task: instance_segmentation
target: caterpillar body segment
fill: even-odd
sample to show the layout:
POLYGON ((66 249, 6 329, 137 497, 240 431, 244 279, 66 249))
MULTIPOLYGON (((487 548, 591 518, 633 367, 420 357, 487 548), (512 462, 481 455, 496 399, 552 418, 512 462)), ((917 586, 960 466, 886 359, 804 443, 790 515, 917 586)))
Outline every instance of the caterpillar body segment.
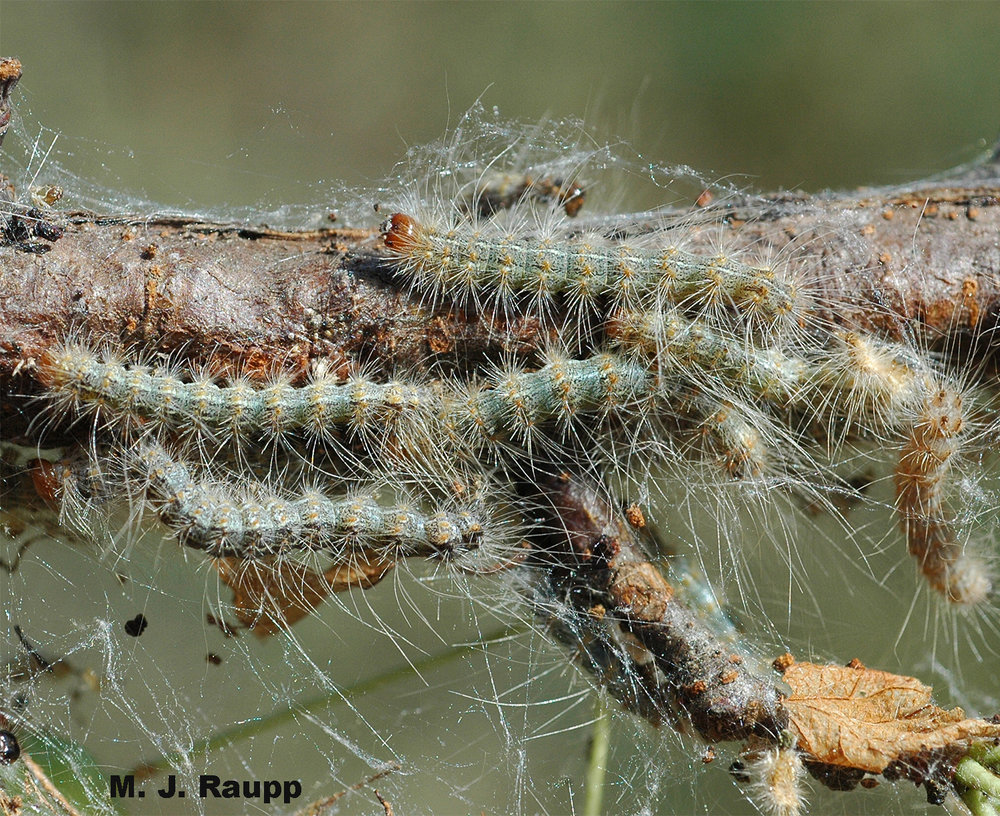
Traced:
POLYGON ((94 458, 83 453, 56 461, 37 460, 31 470, 32 481, 37 493, 52 507, 61 511, 68 505, 86 503, 107 499, 112 492, 105 472, 94 458))
POLYGON ((703 397, 696 397, 689 409, 700 418, 698 430, 704 441, 704 447, 709 455, 729 478, 735 480, 759 479, 769 473, 773 465, 774 455, 769 452, 762 430, 746 417, 747 409, 729 403, 703 397))
POLYGON ((743 394, 754 399, 763 399, 782 407, 796 403, 809 382, 806 363, 775 348, 762 348, 749 344, 745 335, 737 335, 708 321, 688 318, 676 309, 667 308, 659 311, 637 310, 620 310, 609 323, 609 335, 623 351, 630 351, 649 361, 660 374, 690 380, 720 394, 743 394))
POLYGON ((907 428, 919 412, 927 394, 935 390, 940 377, 932 365, 918 356, 906 345, 871 338, 854 331, 833 332, 823 355, 815 360, 810 380, 818 413, 831 415, 845 424, 848 429, 857 427, 880 433, 896 431, 907 428))
POLYGON ((952 603, 969 606, 986 602, 993 590, 993 581, 983 560, 959 541, 954 528, 954 520, 947 506, 947 489, 961 448, 968 434, 967 408, 962 393, 947 383, 942 383, 928 394, 903 446, 895 474, 897 507, 909 550, 930 586, 952 603))
POLYGON ((540 435, 565 436, 577 420, 598 419, 657 400, 660 380, 643 363, 610 353, 598 353, 581 360, 551 352, 542 367, 532 372, 512 367, 494 371, 481 385, 459 386, 439 382, 415 385, 398 380, 382 383, 358 375, 343 383, 324 376, 297 387, 282 381, 258 388, 242 381, 222 386, 207 378, 186 379, 164 370, 129 364, 80 344, 66 344, 51 351, 40 364, 40 374, 55 404, 107 418, 107 425, 158 435, 189 436, 250 444, 277 438, 327 439, 339 427, 358 436, 378 459, 406 460, 413 452, 441 443, 459 452, 505 442, 528 443, 540 435))
POLYGON ((34 462, 31 471, 31 479, 35 490, 51 508, 58 511, 60 524, 74 530, 86 540, 90 541, 103 539, 110 514, 109 506, 125 493, 123 480, 116 477, 109 462, 80 449, 57 461, 39 459, 34 462))
POLYGON ((587 415, 598 418, 647 400, 655 393, 657 381, 645 367, 612 354, 602 353, 580 361, 555 355, 539 370, 531 372, 512 370, 497 373, 491 378, 490 387, 476 390, 473 395, 448 406, 445 425, 459 436, 477 435, 485 440, 512 439, 523 442, 548 423, 565 429, 577 418, 587 415))

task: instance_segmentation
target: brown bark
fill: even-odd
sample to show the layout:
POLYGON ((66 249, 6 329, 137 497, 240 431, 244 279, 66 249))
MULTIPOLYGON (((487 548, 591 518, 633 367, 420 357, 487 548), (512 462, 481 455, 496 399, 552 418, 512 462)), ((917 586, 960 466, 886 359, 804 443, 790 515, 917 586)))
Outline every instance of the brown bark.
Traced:
MULTIPOLYGON (((663 687, 654 685, 650 674, 637 665, 629 667, 631 682, 643 684, 644 702, 671 701, 707 742, 742 740, 754 734, 775 739, 787 720, 780 706, 781 696, 776 675, 756 667, 755 657, 727 646, 697 614, 678 599, 658 568, 647 559, 636 531, 591 487, 565 476, 544 481, 538 501, 551 507, 552 523, 541 528, 554 531, 547 534, 535 559, 551 569, 550 580, 557 596, 563 597, 584 618, 597 614, 605 623, 634 637, 649 653, 661 673, 663 687)), ((631 704, 642 714, 657 706, 631 704)))

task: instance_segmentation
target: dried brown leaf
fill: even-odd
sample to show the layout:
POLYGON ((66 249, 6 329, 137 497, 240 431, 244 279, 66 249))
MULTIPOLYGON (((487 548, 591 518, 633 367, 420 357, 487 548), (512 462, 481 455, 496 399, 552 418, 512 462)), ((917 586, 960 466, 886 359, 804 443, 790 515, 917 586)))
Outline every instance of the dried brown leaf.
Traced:
POLYGON ((233 608, 240 621, 262 637, 281 631, 309 614, 332 593, 354 588, 367 589, 380 581, 394 565, 390 562, 358 552, 350 564, 336 565, 322 573, 314 572, 303 565, 286 562, 279 564, 262 561, 249 561, 232 558, 217 559, 215 563, 221 580, 233 590, 233 608))
POLYGON ((941 749, 963 740, 1000 736, 1000 724, 980 719, 967 719, 961 707, 945 711, 932 703, 932 689, 914 678, 866 668, 858 662, 846 667, 796 662, 785 670, 784 679, 792 689, 792 695, 783 702, 790 719, 789 728, 796 734, 798 747, 818 762, 880 773, 893 761, 923 751, 941 749))

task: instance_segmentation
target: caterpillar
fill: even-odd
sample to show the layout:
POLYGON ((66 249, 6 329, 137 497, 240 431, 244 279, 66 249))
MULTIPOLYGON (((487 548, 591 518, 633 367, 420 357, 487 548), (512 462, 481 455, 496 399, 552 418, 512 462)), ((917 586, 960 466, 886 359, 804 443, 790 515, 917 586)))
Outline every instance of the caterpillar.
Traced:
POLYGON ((319 490, 310 490, 290 499, 271 494, 260 484, 248 485, 237 496, 231 490, 196 479, 187 467, 158 443, 143 442, 129 458, 128 467, 148 491, 149 499, 162 521, 175 530, 182 544, 217 557, 226 556, 255 559, 302 550, 321 551, 344 557, 361 550, 391 557, 434 556, 452 559, 479 547, 489 532, 490 523, 473 507, 451 511, 441 510, 427 514, 410 502, 383 507, 372 494, 359 493, 348 498, 332 499, 319 490))
POLYGON ((194 427, 197 432, 239 440, 282 436, 297 433, 327 439, 335 426, 345 426, 369 439, 396 433, 416 449, 424 446, 419 439, 449 440, 453 447, 467 448, 471 441, 490 442, 512 439, 523 441, 550 421, 564 428, 579 415, 606 414, 650 397, 656 391, 656 379, 644 366, 604 352, 577 361, 552 352, 545 366, 533 372, 498 372, 481 388, 419 386, 397 381, 382 383, 358 376, 343 385, 325 377, 299 387, 283 382, 257 389, 245 382, 222 386, 204 377, 189 382, 171 373, 123 363, 109 355, 102 356, 80 342, 60 346, 42 357, 38 372, 56 406, 69 405, 77 412, 92 412, 109 417, 109 423, 177 432, 194 427))
POLYGON ((736 480, 754 479, 762 476, 773 468, 775 457, 769 452, 760 429, 743 416, 744 412, 731 403, 712 399, 701 395, 692 397, 686 406, 686 413, 698 419, 698 431, 705 440, 708 450, 729 477, 736 480))
POLYGON ((706 320, 688 318, 673 308, 656 310, 618 310, 609 323, 608 334, 621 349, 634 351, 650 361, 662 376, 683 376, 723 395, 736 394, 752 400, 761 400, 781 410, 790 408, 840 422, 849 430, 885 431, 903 427, 919 408, 925 395, 935 387, 934 372, 905 345, 869 338, 852 331, 833 331, 823 345, 798 353, 753 344, 749 339, 706 320))
POLYGON ((749 741, 731 770, 737 780, 747 784, 751 797, 762 812, 772 816, 800 816, 806 806, 803 788, 803 781, 806 775, 806 768, 795 746, 795 737, 788 731, 782 731, 776 745, 762 741, 749 741))
POLYGON ((99 354, 81 342, 65 343, 47 352, 38 363, 39 379, 48 387, 50 396, 79 412, 91 412, 105 416, 112 425, 121 422, 133 426, 141 419, 172 430, 189 428, 238 440, 258 436, 278 437, 295 431, 326 439, 337 425, 367 436, 390 431, 402 418, 422 410, 430 399, 427 389, 398 380, 380 384, 360 375, 343 382, 332 376, 318 376, 302 387, 279 381, 260 388, 241 380, 223 387, 207 377, 183 379, 168 371, 141 365, 128 365, 113 357, 99 354))
POLYGON ((31 463, 30 474, 35 492, 52 508, 58 512, 60 524, 75 531, 87 540, 101 540, 104 536, 110 515, 109 505, 123 493, 123 480, 114 478, 110 472, 111 467, 106 457, 107 451, 103 449, 92 453, 78 448, 57 461, 38 459, 31 463))
POLYGON ((555 352, 548 354, 548 362, 536 371, 496 371, 486 387, 474 387, 448 400, 442 424, 452 439, 491 441, 510 439, 526 443, 548 423, 555 424, 565 434, 573 420, 586 415, 599 418, 629 407, 633 408, 655 397, 659 389, 659 380, 643 366, 612 353, 599 353, 584 359, 571 359, 555 352))
POLYGON ((967 431, 967 423, 962 393, 943 383, 939 388, 928 395, 903 447, 895 473, 897 504, 910 552, 918 562, 918 567, 932 587, 951 602, 963 605, 976 605, 984 602, 993 590, 992 580, 983 561, 957 540, 946 506, 945 488, 956 457, 967 431))
POLYGON ((518 236, 490 221, 473 225, 458 220, 441 228, 420 222, 408 214, 396 212, 383 224, 383 239, 397 269, 419 288, 436 295, 504 298, 524 296, 544 306, 560 294, 570 303, 589 308, 603 299, 632 306, 666 301, 693 308, 734 307, 740 314, 767 324, 792 320, 803 302, 796 280, 785 278, 775 267, 749 265, 722 253, 712 256, 700 256, 675 246, 657 247, 610 243, 598 238, 570 235, 557 240, 542 236, 518 236))

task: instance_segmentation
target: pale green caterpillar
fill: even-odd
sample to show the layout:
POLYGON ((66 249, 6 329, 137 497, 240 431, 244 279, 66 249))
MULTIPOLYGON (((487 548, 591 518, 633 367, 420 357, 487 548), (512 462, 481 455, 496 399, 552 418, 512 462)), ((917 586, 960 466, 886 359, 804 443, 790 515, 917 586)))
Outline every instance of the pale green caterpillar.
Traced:
POLYGON ((487 535, 495 535, 479 507, 426 513, 413 503, 382 506, 372 494, 358 494, 344 498, 332 498, 317 490, 309 490, 289 499, 269 493, 261 484, 244 485, 238 496, 233 489, 197 480, 186 466, 158 443, 142 442, 128 458, 127 468, 139 479, 162 521, 175 530, 182 544, 214 555, 255 559, 305 550, 346 557, 359 550, 372 551, 394 558, 417 556, 453 558, 479 547, 487 535))
POLYGON ((174 430, 192 429, 238 440, 295 433, 324 438, 339 426, 365 435, 389 430, 403 418, 425 408, 430 398, 428 389, 397 380, 382 384, 358 375, 345 381, 323 375, 300 387, 281 381, 258 388, 245 381, 223 386, 204 376, 187 382, 169 372, 140 365, 126 365, 117 359, 103 357, 81 343, 66 343, 48 352, 39 364, 39 376, 54 397, 80 411, 97 413, 112 424, 122 422, 134 424, 138 418, 174 430))
POLYGON ((496 374, 484 387, 465 391, 451 385, 412 385, 398 380, 383 383, 357 376, 344 383, 321 377, 299 387, 283 382, 257 388, 245 382, 222 386, 205 377, 186 382, 173 374, 103 356, 80 343, 58 346, 39 362, 40 378, 58 405, 69 404, 79 411, 98 413, 114 424, 179 433, 190 430, 237 441, 295 435, 328 439, 334 428, 343 427, 361 434, 366 442, 397 433, 417 446, 421 434, 438 441, 449 436, 456 445, 513 439, 521 442, 548 423, 565 428, 575 418, 587 415, 604 415, 654 396, 658 381, 642 364, 611 354, 598 354, 579 361, 551 354, 549 362, 537 371, 496 374))
POLYGON ((398 269, 415 282, 416 288, 448 296, 471 296, 477 300, 524 296, 544 306, 558 295, 586 309, 603 300, 630 306, 649 306, 663 301, 699 308, 732 306, 741 314, 768 324, 791 319, 802 304, 796 281, 784 279, 773 267, 750 265, 721 253, 713 256, 697 255, 675 246, 653 247, 608 242, 571 235, 558 240, 528 235, 519 237, 492 227, 489 222, 476 226, 459 221, 440 229, 398 212, 385 223, 383 237, 398 269))

